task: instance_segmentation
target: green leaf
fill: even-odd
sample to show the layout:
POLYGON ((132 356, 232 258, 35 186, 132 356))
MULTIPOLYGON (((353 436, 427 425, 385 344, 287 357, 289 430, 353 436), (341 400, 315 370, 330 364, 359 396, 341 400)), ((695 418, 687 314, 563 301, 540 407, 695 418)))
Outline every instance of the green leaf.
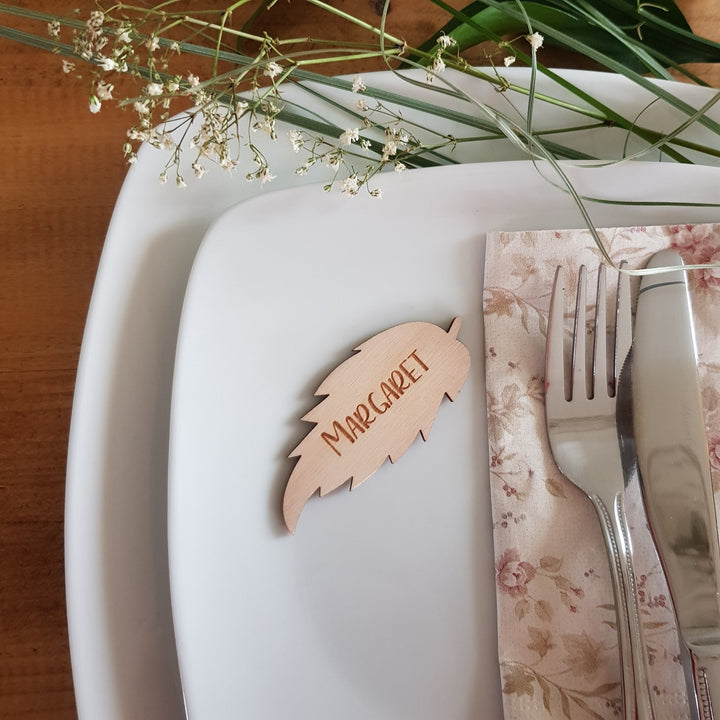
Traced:
MULTIPOLYGON (((613 57, 580 40, 572 33, 561 30, 548 23, 535 19, 536 29, 545 35, 546 39, 550 38, 571 48, 602 64, 610 70, 620 73, 638 85, 652 92, 658 97, 664 99, 675 108, 688 115, 692 115, 695 111, 689 104, 680 100, 660 86, 653 84, 650 79, 617 61, 613 57)), ((521 20, 523 16, 522 11, 517 9, 516 3, 506 2, 495 0, 484 0, 485 5, 505 10, 509 15, 521 20)), ((697 122, 720 135, 720 124, 706 116, 698 118, 697 122)), ((442 0, 432 0, 436 5, 447 6, 442 0)))
MULTIPOLYGON (((451 35, 460 26, 464 24, 464 22, 459 15, 452 15, 451 18, 438 32, 421 44, 418 48, 421 52, 431 52, 437 48, 436 41, 437 36, 441 34, 451 35)), ((472 17, 486 7, 480 0, 475 0, 461 10, 461 14, 468 17, 472 17)), ((490 33, 490 37, 485 38, 491 40, 496 39, 497 33, 490 33)), ((439 6, 438 3, 434 3, 439 6)))
MULTIPOLYGON (((645 72, 653 67, 643 57, 643 52, 656 59, 665 68, 688 62, 720 62, 720 44, 695 36, 681 12, 671 0, 659 0, 664 9, 638 7, 625 0, 587 0, 583 3, 569 0, 537 0, 519 3, 512 0, 492 5, 481 0, 474 0, 459 13, 469 19, 464 23, 456 14, 440 31, 455 39, 461 51, 486 41, 527 32, 527 26, 517 7, 521 4, 531 22, 542 23, 611 58, 634 72, 645 72)), ((578 50, 576 43, 567 43, 548 32, 545 37, 547 45, 578 50)), ((434 37, 421 45, 420 50, 431 53, 436 50, 434 37)))
MULTIPOLYGON (((502 9, 487 7, 471 15, 473 23, 455 23, 455 27, 451 28, 445 27, 443 31, 455 40, 460 51, 467 49, 487 40, 494 40, 498 37, 522 32, 527 29, 523 22, 506 14, 502 9)), ((468 15, 467 8, 464 12, 468 15)))
MULTIPOLYGON (((608 0, 602 3, 592 0, 549 0, 551 2, 558 2, 570 10, 577 11, 579 17, 583 17, 598 29, 616 34, 619 29, 624 35, 626 40, 638 48, 642 46, 667 67, 689 62, 720 62, 720 44, 695 36, 678 8, 669 0, 665 0, 667 7, 663 9, 632 5, 622 0, 608 0)), ((622 60, 625 54, 634 50, 620 42, 625 50, 614 56, 618 60, 622 60)), ((638 71, 639 67, 628 61, 628 67, 638 71)), ((606 53, 613 55, 609 46, 606 53)), ((543 3, 547 0, 536 0, 543 3)))

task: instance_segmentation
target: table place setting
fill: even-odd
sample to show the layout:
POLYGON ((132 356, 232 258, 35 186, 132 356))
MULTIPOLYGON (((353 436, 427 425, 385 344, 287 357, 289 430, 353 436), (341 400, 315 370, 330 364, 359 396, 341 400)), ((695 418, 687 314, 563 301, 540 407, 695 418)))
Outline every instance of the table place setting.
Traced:
POLYGON ((320 0, 298 0, 284 9, 256 0, 198 11, 175 2, 143 6, 92 4, 67 17, 34 6, 0 4, 0 41, 56 55, 58 76, 83 90, 93 122, 119 104, 129 119, 118 150, 129 167, 105 237, 80 350, 68 438, 64 514, 64 573, 72 689, 78 717, 214 720, 225 717, 406 720, 542 720, 711 720, 720 716, 720 556, 715 490, 720 482, 720 353, 719 93, 696 76, 697 64, 720 62, 720 44, 693 32, 683 3, 507 2, 488 0, 463 7, 427 0, 422 11, 384 1, 348 10, 320 0), (593 70, 552 69, 569 53, 593 70))
MULTIPOLYGON (((191 509, 202 502, 203 486, 168 484, 169 405, 180 395, 175 367, 181 318, 188 315, 189 278, 197 273, 203 257, 197 251, 218 241, 205 237, 233 207, 238 219, 226 242, 238 252, 255 236, 254 248, 266 241, 269 221, 278 222, 277 236, 287 243, 266 259, 267 275, 250 274, 248 287, 264 293, 265 277, 276 277, 281 267, 286 284, 279 292, 283 314, 296 306, 287 300, 291 282, 299 283, 293 298, 302 298, 318 282, 317 268, 327 265, 322 257, 312 269, 310 281, 292 270, 307 259, 291 260, 285 250, 314 237, 318 218, 327 217, 331 257, 338 257, 338 234, 356 233, 351 258, 375 235, 379 246, 364 278, 376 277, 379 270, 413 285, 402 307, 388 315, 385 303, 362 322, 343 323, 342 332, 310 365, 301 385, 292 385, 292 403, 298 403, 298 387, 307 387, 294 414, 283 415, 283 424, 311 409, 306 403, 333 357, 340 363, 355 344, 396 323, 420 319, 444 326, 457 314, 463 317, 461 341, 474 337, 470 383, 484 389, 482 330, 482 278, 484 235, 490 230, 581 226, 575 205, 530 163, 517 161, 515 148, 484 145, 477 149, 458 147, 457 155, 466 165, 383 175, 386 199, 333 197, 293 172, 295 158, 266 138, 260 147, 278 172, 270 193, 266 187, 212 173, 181 191, 157 182, 158 150, 143 145, 123 187, 108 231, 87 322, 77 379, 68 455, 66 514, 66 572, 69 627, 76 697, 81 717, 110 712, 106 698, 113 697, 114 717, 123 717, 128 707, 134 714, 173 718, 184 708, 195 669, 186 669, 182 684, 177 655, 195 656, 177 646, 177 627, 213 615, 204 598, 195 596, 193 570, 179 563, 172 600, 168 555, 183 558, 186 542, 196 548, 207 542, 218 523, 197 526, 191 509), (421 281, 415 278, 417 244, 433 227, 437 244, 449 241, 449 230, 474 253, 459 264, 469 296, 461 303, 447 301, 441 308, 429 296, 420 307, 421 281), (388 253, 403 236, 404 256, 389 266, 388 253), (380 211, 391 214, 374 223, 383 233, 366 232, 368 220, 380 211), (268 203, 250 223, 251 201, 268 203), (418 207, 433 207, 433 224, 416 212, 418 207), (121 586, 125 603, 107 605, 121 586), (177 530, 168 546, 165 530, 174 523, 177 530), (413 274, 392 270, 410 261, 413 274), (278 217, 276 202, 289 203, 278 217)), ((648 205, 592 203, 590 212, 596 226, 670 223, 678 220, 709 223, 715 219, 717 171, 714 167, 639 162, 585 169, 572 163, 562 167, 572 182, 587 197, 623 198, 648 205), (673 198, 688 206, 657 205, 673 198)), ((497 667, 494 588, 478 585, 477 571, 486 578, 495 577, 490 514, 473 489, 464 504, 478 509, 461 524, 449 514, 449 526, 459 526, 467 554, 464 567, 471 567, 467 620, 482 627, 483 667, 497 667), (482 538, 477 559, 470 537, 482 538)), ((582 87, 591 87, 610 104, 628 98, 626 81, 610 74, 562 71, 582 87)), ((623 135, 608 129, 588 132, 583 142, 601 155, 613 155, 623 135)), ((500 679, 485 669, 488 687, 478 686, 480 708, 495 691, 498 717, 502 699, 500 679)), ((675 91, 692 103, 703 103, 711 94, 704 89, 681 85, 675 91)), ((473 415, 477 436, 485 435, 484 390, 477 397, 473 415)), ((384 91, 396 90, 399 82, 387 72, 365 77, 384 91)), ((539 105, 536 122, 557 123, 561 110, 539 105)), ((483 446, 473 444, 475 472, 488 473, 483 446)), ((510 67, 504 72, 519 85, 530 81, 527 69, 510 67)), ((651 105, 646 114, 647 122, 664 122, 662 109, 651 105)), ((346 304, 352 300, 343 284, 330 295, 346 304)), ((218 550, 213 544, 199 559, 206 569, 218 550)), ((470 664, 478 662, 476 642, 466 646, 470 664)), ((242 306, 265 308, 255 297, 240 299, 242 306)), ((287 479, 287 445, 277 475, 287 479)), ((365 283, 356 291, 355 298, 372 298, 365 283)), ((455 269, 445 277, 450 288, 459 285, 455 269)), ((378 483, 377 477, 358 493, 360 497, 378 483)), ((271 332, 266 341, 271 348, 280 335, 271 332)), ((487 101, 502 100, 488 88, 487 101)), ((221 627, 203 640, 224 635, 221 627)), ((353 277, 346 265, 338 277, 353 277)), ((309 342, 304 334, 291 345, 309 342)), ((294 442, 306 431, 298 427, 294 442)), ((429 453, 441 444, 434 438, 429 453)), ((639 109, 645 98, 634 96, 639 109)), ((291 87, 286 96, 301 95, 291 87)))

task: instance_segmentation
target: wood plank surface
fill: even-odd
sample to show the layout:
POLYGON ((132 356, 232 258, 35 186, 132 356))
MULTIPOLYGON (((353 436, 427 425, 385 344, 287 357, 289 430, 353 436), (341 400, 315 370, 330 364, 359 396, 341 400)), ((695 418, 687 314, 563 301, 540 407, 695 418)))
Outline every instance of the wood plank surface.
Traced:
MULTIPOLYGON (((0 39, 0 343, 0 717, 31 720, 76 718, 66 622, 63 557, 63 526, 66 454, 72 397, 85 318, 106 230, 126 169, 122 151, 128 117, 108 107, 95 116, 89 113, 85 88, 63 76, 57 56, 0 39)), ((420 40, 443 23, 443 15, 411 0, 393 0, 394 25, 407 28, 406 36, 420 40)), ((696 33, 720 40, 720 4, 715 0, 677 0, 696 33)), ((66 5, 52 0, 28 0, 24 5, 44 11, 70 11, 77 6, 84 17, 94 4, 86 0, 66 5)), ((720 88, 720 68, 707 65, 692 68, 710 83, 720 88)), ((376 10, 370 0, 340 3, 371 15, 376 10)), ((287 8, 277 21, 279 27, 304 21, 287 8)), ((559 55, 558 64, 585 66, 575 58, 559 55)))

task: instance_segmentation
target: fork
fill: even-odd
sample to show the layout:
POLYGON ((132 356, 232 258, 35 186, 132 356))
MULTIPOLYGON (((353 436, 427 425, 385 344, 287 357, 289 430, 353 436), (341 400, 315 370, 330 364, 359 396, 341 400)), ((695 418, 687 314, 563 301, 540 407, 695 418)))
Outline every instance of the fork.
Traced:
POLYGON ((547 331, 545 393, 546 424, 553 457, 560 471, 589 497, 595 508, 601 525, 609 561, 615 602, 622 680, 623 716, 626 720, 652 720, 654 715, 641 632, 631 548, 624 507, 625 482, 616 422, 616 394, 619 374, 632 342, 632 325, 629 277, 627 273, 619 273, 616 309, 612 374, 608 379, 606 288, 606 268, 600 264, 598 274, 591 376, 586 373, 586 296, 587 270, 584 265, 579 270, 570 373, 566 376, 564 354, 564 274, 562 266, 557 268, 552 294, 547 331))

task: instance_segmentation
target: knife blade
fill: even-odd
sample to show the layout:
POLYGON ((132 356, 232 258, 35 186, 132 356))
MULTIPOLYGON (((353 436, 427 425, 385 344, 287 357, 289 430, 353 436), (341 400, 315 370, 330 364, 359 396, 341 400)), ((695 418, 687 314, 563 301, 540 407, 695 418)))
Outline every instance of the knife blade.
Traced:
MULTIPOLYGON (((617 408, 618 432, 621 450, 621 456, 626 488, 640 488, 640 483, 633 424, 632 347, 621 369, 617 392, 617 408)), ((690 720, 707 720, 707 718, 701 718, 696 685, 697 681, 692 658, 686 645, 680 637, 680 661, 687 690, 687 700, 690 720)))
MULTIPOLYGON (((678 269, 643 277, 638 296, 632 356, 633 429, 642 490, 650 527, 667 580, 677 619, 679 633, 690 654, 700 716, 705 720, 720 717, 720 551, 701 396, 697 368, 697 353, 691 304, 685 270, 678 269)), ((667 250, 655 254, 648 264, 649 268, 682 266, 682 259, 676 252, 667 250)))

